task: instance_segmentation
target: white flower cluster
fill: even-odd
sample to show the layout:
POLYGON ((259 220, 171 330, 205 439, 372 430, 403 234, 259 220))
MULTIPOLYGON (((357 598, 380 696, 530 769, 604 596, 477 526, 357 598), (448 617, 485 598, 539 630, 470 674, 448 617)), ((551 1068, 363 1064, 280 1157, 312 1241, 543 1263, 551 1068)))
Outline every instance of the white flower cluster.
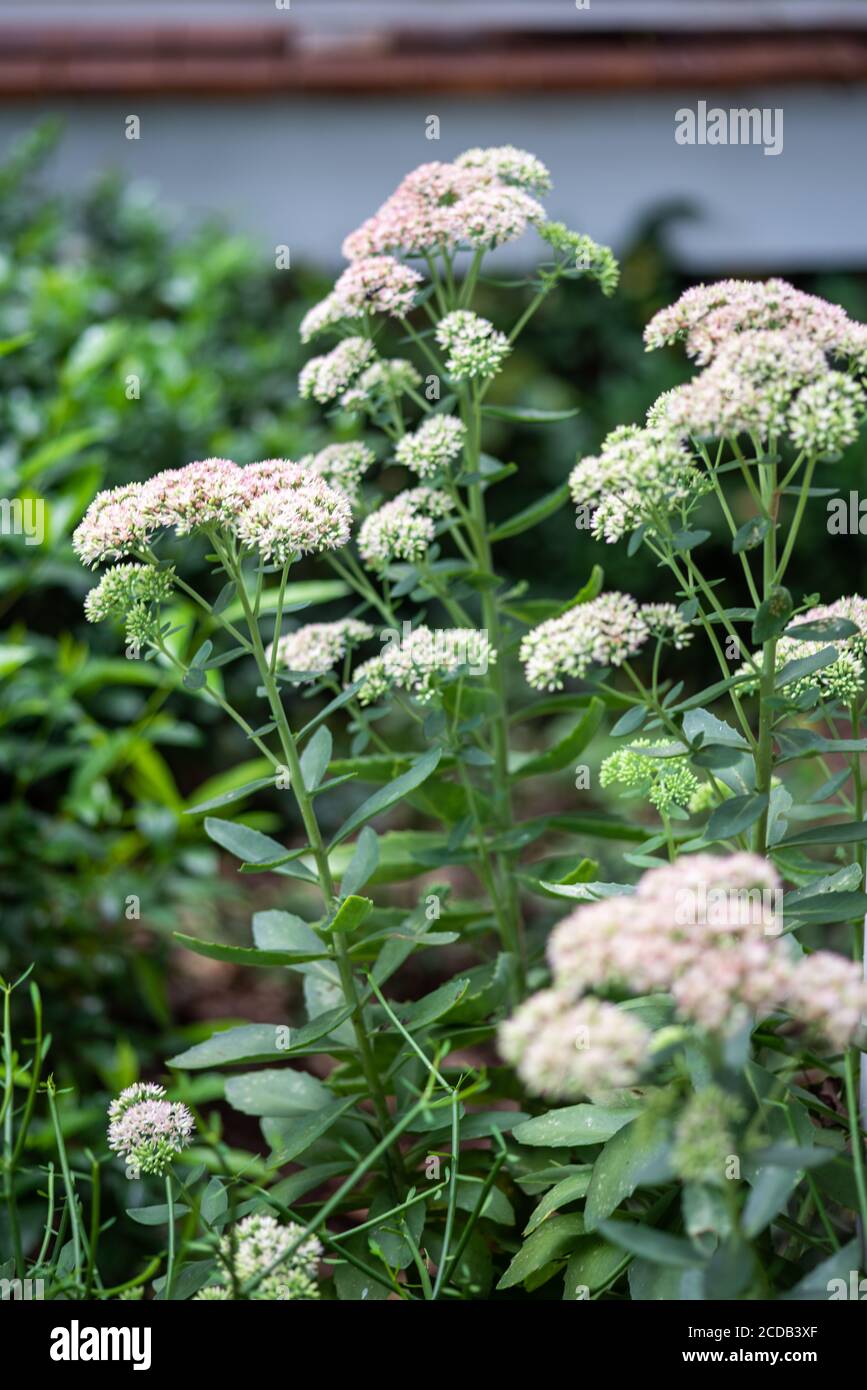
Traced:
MULTIPOLYGON (((793 627, 819 624, 840 619, 854 624, 858 631, 847 637, 829 637, 825 640, 805 640, 798 637, 781 637, 777 642, 775 661, 778 672, 790 662, 812 657, 828 646, 833 646, 837 653, 836 661, 784 686, 785 695, 794 700, 812 688, 818 689, 823 700, 839 700, 848 706, 860 696, 865 684, 865 661, 867 657, 867 601, 858 594, 841 598, 830 604, 817 606, 798 616, 792 623, 793 627)), ((753 675, 759 657, 757 653, 752 668, 744 665, 738 675, 753 675)), ((751 689, 750 683, 744 683, 744 691, 751 689)))
POLYGON ((648 1050, 649 1034, 626 1009, 597 1001, 588 991, 624 991, 636 999, 654 993, 670 994, 681 1018, 712 1035, 726 1036, 744 1025, 782 1011, 839 1052, 861 1033, 867 1008, 867 988, 858 963, 824 950, 799 956, 789 937, 768 929, 764 900, 781 892, 776 870, 758 855, 739 853, 723 857, 697 853, 644 873, 634 894, 581 905, 558 925, 549 937, 547 951, 554 987, 530 997, 500 1029, 499 1042, 504 1058, 516 1065, 529 1090, 565 1100, 634 1084, 648 1050))
POLYGON ((309 360, 302 369, 299 378, 299 390, 302 398, 312 398, 321 404, 326 404, 341 395, 369 362, 375 353, 371 340, 358 336, 344 338, 330 353, 309 360))
POLYGON ((490 321, 468 310, 454 310, 440 320, 435 333, 437 343, 447 354, 445 367, 455 381, 492 378, 500 369, 511 348, 505 335, 495 330, 490 321))
MULTIPOLYGON (((189 464, 185 468, 164 471, 145 481, 98 494, 73 535, 73 547, 83 563, 89 566, 142 551, 161 530, 173 529, 179 537, 210 527, 232 532, 247 546, 260 549, 267 558, 314 552, 343 545, 349 537, 352 510, 345 495, 329 486, 321 475, 288 460, 269 460, 241 467, 228 460, 214 459, 189 464)), ((103 600, 92 599, 90 611, 96 611, 103 600)))
POLYGON ((155 1083, 135 1083, 123 1091, 109 1106, 108 1144, 110 1149, 126 1159, 128 1165, 142 1173, 157 1176, 165 1175, 176 1156, 190 1143, 195 1124, 193 1115, 183 1103, 165 1100, 165 1087, 155 1083))
POLYGON ((351 507, 345 494, 331 487, 318 475, 308 475, 310 481, 301 487, 280 492, 269 492, 253 500, 237 519, 234 529, 242 545, 259 551, 263 558, 281 565, 290 564, 298 555, 339 548, 349 539, 351 528, 351 507))
POLYGON ((435 414, 426 418, 417 429, 404 435, 395 446, 395 459, 422 478, 433 477, 447 470, 448 466, 462 451, 466 431, 463 422, 457 417, 446 414, 435 414))
POLYGON ((410 255, 455 251, 465 247, 490 248, 521 236, 529 224, 542 223, 546 211, 524 188, 545 189, 548 185, 548 172, 533 156, 509 146, 486 150, 472 149, 452 163, 433 161, 420 166, 407 175, 378 211, 345 239, 342 252, 351 262, 393 252, 410 255))
POLYGON ((421 376, 409 359, 394 358, 390 359, 378 359, 362 371, 353 384, 340 398, 340 404, 346 409, 374 416, 387 409, 403 395, 414 391, 421 383, 421 376))
POLYGON ((255 1213, 244 1218, 221 1237, 217 1255, 221 1281, 198 1292, 194 1298, 205 1301, 232 1300, 235 1287, 240 1290, 258 1275, 264 1275, 248 1293, 252 1301, 308 1301, 318 1299, 317 1268, 324 1249, 315 1235, 303 1237, 303 1227, 291 1222, 282 1226, 273 1216, 255 1213))
POLYGON ((655 530, 674 509, 698 496, 708 485, 694 465, 690 454, 673 431, 650 425, 645 428, 634 426, 620 426, 606 437, 599 455, 580 460, 570 474, 569 487, 576 508, 589 508, 589 523, 595 537, 612 544, 642 524, 655 530))
POLYGON ((583 677, 591 665, 618 666, 636 654, 653 635, 682 648, 689 639, 684 620, 672 605, 640 605, 631 596, 617 592, 610 592, 575 607, 529 631, 522 640, 519 654, 529 684, 538 689, 557 690, 563 687, 565 676, 583 677))
POLYGON ((435 518, 441 517, 455 505, 447 494, 433 488, 420 487, 405 491, 373 512, 363 521, 358 534, 359 553, 366 568, 382 573, 394 560, 414 563, 423 559, 435 535, 435 518))
POLYGON ((410 312, 414 304, 417 288, 422 278, 418 272, 390 256, 381 255, 367 257, 353 262, 339 278, 330 294, 306 314, 300 326, 300 335, 303 342, 307 342, 319 333, 334 327, 347 320, 357 319, 367 313, 383 313, 399 318, 410 312))
POLYGON ((660 310, 648 324, 644 335, 648 350, 683 340, 687 353, 705 366, 733 336, 759 330, 784 330, 814 343, 825 352, 841 357, 859 359, 867 350, 867 326, 851 320, 841 307, 798 290, 782 279, 773 278, 763 282, 732 279, 691 287, 672 305, 660 310))
POLYGON ((497 658, 496 650, 491 648, 486 631, 469 628, 433 629, 421 625, 402 635, 396 632, 387 632, 385 645, 381 654, 367 661, 353 671, 352 682, 361 681, 358 698, 361 705, 368 705, 382 698, 392 688, 403 690, 422 703, 428 703, 435 695, 442 679, 454 677, 458 672, 472 676, 484 674, 497 658))
POLYGON ((612 1004, 588 997, 572 1004, 561 992, 551 989, 535 993, 498 1031, 498 1047, 504 1060, 514 1066, 529 1091, 551 1099, 578 1100, 636 1084, 652 1037, 646 1026, 628 1012, 612 1004))
POLYGON ((361 441, 329 444, 314 455, 306 456, 299 461, 299 465, 322 477, 332 487, 340 491, 354 504, 357 500, 363 476, 375 462, 374 451, 361 441))
POLYGON ((832 371, 805 386, 797 393, 788 411, 787 428, 789 436, 796 447, 821 456, 838 453, 856 440, 867 410, 867 394, 859 383, 843 373, 832 371))
POLYGON ((712 286, 696 286, 654 317, 644 334, 649 349, 680 340, 705 370, 684 386, 666 394, 652 411, 655 424, 679 434, 716 438, 750 432, 763 438, 788 435, 795 447, 820 457, 834 455, 855 441, 867 410, 867 393, 853 377, 832 367, 833 360, 845 359, 856 373, 867 371, 867 326, 850 320, 843 309, 814 296, 804 294, 782 280, 758 282, 726 280, 712 286))
MULTIPOLYGON (((353 647, 373 637, 374 629, 365 622, 350 618, 327 623, 310 623, 280 637, 277 646, 277 666, 297 674, 296 684, 311 682, 336 667, 353 647)), ((273 644, 267 648, 266 657, 270 664, 273 654, 273 644)))
POLYGON ((479 170, 490 177, 533 191, 545 192, 551 188, 550 172, 541 161, 529 152, 510 146, 489 148, 472 148, 459 155, 455 161, 458 167, 479 170))

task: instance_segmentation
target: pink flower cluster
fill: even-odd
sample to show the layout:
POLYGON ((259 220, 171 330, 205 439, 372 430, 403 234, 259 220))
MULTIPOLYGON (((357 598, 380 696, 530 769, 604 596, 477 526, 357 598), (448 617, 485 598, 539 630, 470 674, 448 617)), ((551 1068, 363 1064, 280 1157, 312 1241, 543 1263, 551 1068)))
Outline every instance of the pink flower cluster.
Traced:
POLYGON ((647 1028, 626 1010, 591 997, 571 1003, 556 989, 537 992, 509 1019, 500 1026, 497 1045, 504 1060, 515 1067, 524 1083, 531 1092, 553 1099, 575 1100, 636 1084, 652 1037, 647 1028))
POLYGON ((164 1087, 154 1083, 137 1083, 125 1089, 109 1106, 108 1144, 113 1151, 133 1162, 143 1172, 158 1175, 166 1172, 171 1162, 190 1142, 195 1125, 194 1117, 185 1104, 166 1100, 164 1087))
POLYGON ((233 531, 246 546, 259 549, 266 558, 277 558, 340 547, 350 537, 351 509, 348 499, 314 472, 288 460, 268 460, 242 467, 226 459, 208 459, 156 474, 148 480, 98 494, 73 535, 73 547, 86 566, 142 552, 160 531, 171 528, 180 536, 210 527, 233 531))
POLYGON ((774 279, 764 282, 726 280, 713 285, 692 287, 673 305, 656 314, 644 332, 648 349, 684 339, 687 352, 706 368, 689 384, 665 394, 648 414, 654 425, 681 435, 718 438, 748 432, 763 438, 787 434, 798 449, 818 457, 836 454, 854 441, 867 411, 867 394, 857 377, 867 372, 867 325, 852 321, 841 307, 795 289, 785 281, 774 279), (847 363, 848 373, 831 367, 835 359, 847 363))
POLYGON ((817 1032, 839 1050, 849 1044, 867 1010, 867 988, 858 965, 838 955, 822 951, 798 958, 790 938, 782 936, 775 905, 781 882, 774 868, 756 855, 741 853, 723 857, 697 853, 644 874, 634 895, 608 898, 580 907, 560 923, 549 938, 548 955, 556 988, 572 1000, 590 989, 619 988, 638 995, 660 991, 672 993, 680 1014, 712 1033, 724 1033, 747 1018, 762 1018, 780 1009, 817 1032))
POLYGON ((491 247, 519 237, 529 224, 544 221, 544 208, 517 184, 521 181, 537 187, 547 186, 547 171, 529 155, 507 148, 469 151, 453 163, 433 162, 424 164, 406 176, 380 209, 344 240, 343 253, 351 262, 392 252, 417 255, 445 250, 450 253, 462 247, 491 247))
POLYGON ((343 321, 361 317, 366 312, 385 313, 394 317, 403 317, 413 308, 417 288, 422 278, 418 272, 390 256, 382 255, 367 257, 354 261, 340 276, 330 294, 306 314, 300 326, 301 341, 307 342, 318 333, 343 321))
POLYGON ((731 279, 690 288, 672 305, 660 311, 652 318, 645 331, 645 341, 649 349, 683 340, 688 354, 701 365, 711 362, 734 335, 757 330, 784 330, 794 337, 806 339, 826 353, 862 360, 867 352, 867 326, 853 321, 840 306, 798 290, 781 278, 760 282, 731 279))
POLYGON ((711 364, 689 383, 668 393, 662 408, 662 419, 675 433, 718 436, 752 431, 762 436, 786 432, 793 393, 829 375, 824 354, 819 346, 808 338, 796 336, 789 330, 757 329, 732 336, 719 347, 711 364))

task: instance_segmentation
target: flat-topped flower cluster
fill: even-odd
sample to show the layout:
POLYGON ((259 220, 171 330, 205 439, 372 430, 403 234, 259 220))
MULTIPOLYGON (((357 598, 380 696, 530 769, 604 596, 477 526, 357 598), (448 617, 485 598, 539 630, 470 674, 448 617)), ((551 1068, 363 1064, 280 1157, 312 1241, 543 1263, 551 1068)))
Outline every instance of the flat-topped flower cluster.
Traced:
POLYGON ((345 493, 329 485, 319 472, 288 460, 272 459, 242 467, 227 459, 212 458, 158 473, 146 481, 98 493, 73 536, 74 549, 84 564, 92 567, 106 560, 142 555, 161 531, 173 530, 179 537, 213 528, 232 532, 243 546, 260 552, 264 559, 286 564, 296 555, 338 548, 349 539, 353 511, 345 493))
MULTIPOLYGON (((824 649, 832 646, 837 657, 827 665, 786 683, 784 687, 789 698, 795 700, 815 688, 824 701, 842 701, 848 708, 856 699, 865 686, 865 659, 867 655, 867 600, 857 594, 841 598, 829 604, 816 606, 799 615, 792 626, 813 627, 827 623, 844 623, 852 626, 846 636, 833 635, 823 640, 804 639, 797 636, 784 636, 779 639, 775 652, 775 665, 778 672, 791 662, 814 658, 824 649)), ((744 683, 745 690, 756 687, 754 679, 744 683)), ((750 673, 744 666, 739 673, 748 677, 750 673)))
MULTIPOLYGON (((332 622, 307 624, 281 637, 276 646, 276 666, 287 669, 298 684, 312 682, 335 668, 353 647, 372 638, 375 634, 372 625, 357 619, 343 619, 332 622)), ((266 649, 267 662, 272 662, 274 650, 273 644, 266 649)))
POLYGON ((235 1290, 251 1285, 247 1297, 254 1301, 311 1301, 320 1297, 316 1276, 318 1264, 324 1252, 321 1242, 315 1235, 305 1235, 303 1227, 292 1221, 283 1226, 271 1215, 253 1212, 241 1220, 221 1237, 217 1253, 217 1262, 220 1269, 220 1282, 200 1290, 194 1298, 204 1301, 226 1301, 235 1298, 235 1290))
MULTIPOLYGON (((779 875, 764 858, 743 852, 723 857, 698 852, 644 874, 633 895, 608 897, 579 907, 553 930, 546 949, 554 983, 551 989, 533 997, 501 1028, 501 1047, 531 1090, 568 1099, 588 1092, 588 1061, 574 1043, 574 1029, 591 991, 639 997, 653 993, 671 994, 678 1015, 710 1035, 726 1035, 747 1023, 781 1012, 839 1051, 848 1046, 861 1030, 867 1010, 867 988, 859 964, 827 950, 805 955, 757 906, 766 894, 780 891, 779 875)), ((612 1088, 636 1082, 645 1056, 629 1012, 610 1004, 603 1028, 590 1037, 594 1086, 612 1088), (631 1078, 625 1078, 625 1054, 636 1058, 631 1078)))
POLYGON ((363 663, 352 672, 352 680, 362 682, 357 696, 363 706, 380 699, 393 689, 403 690, 423 704, 431 700, 440 680, 460 672, 472 675, 484 674, 497 658, 497 651, 491 646, 486 631, 470 628, 431 629, 423 624, 401 636, 395 632, 389 636, 381 654, 363 663))
POLYGON ((679 650, 691 640, 690 624, 673 604, 639 604, 629 595, 611 591, 544 622, 527 633, 521 643, 520 656, 528 683, 536 689, 558 690, 563 688, 564 677, 584 677, 592 665, 617 667, 639 652, 653 637, 670 643, 679 650))
POLYGON ((688 289, 674 304, 656 313, 644 333, 648 350, 680 342, 703 369, 688 383, 663 393, 649 409, 644 426, 620 426, 606 437, 598 455, 580 459, 569 480, 575 507, 590 509, 590 525, 596 538, 614 542, 643 525, 652 536, 672 513, 686 513, 711 485, 709 461, 701 468, 694 445, 748 435, 756 448, 785 440, 804 456, 816 459, 833 457, 854 442, 867 413, 867 326, 851 319, 841 307, 802 292, 780 279, 763 282, 728 280, 688 289))
POLYGON ((442 250, 452 253, 460 248, 501 245, 522 235, 530 223, 542 223, 546 217, 543 206, 526 190, 545 191, 550 187, 550 174, 536 157, 508 146, 486 150, 469 150, 450 163, 436 161, 424 164, 409 173, 377 212, 343 240, 343 254, 352 262, 387 253, 415 256, 442 250))

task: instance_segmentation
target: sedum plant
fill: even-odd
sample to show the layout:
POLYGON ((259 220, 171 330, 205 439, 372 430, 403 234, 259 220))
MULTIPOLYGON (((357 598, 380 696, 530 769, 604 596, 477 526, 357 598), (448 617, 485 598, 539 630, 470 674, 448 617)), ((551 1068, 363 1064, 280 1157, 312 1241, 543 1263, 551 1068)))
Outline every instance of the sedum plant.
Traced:
MULTIPOLYGON (((698 286, 650 321, 647 348, 682 342, 701 371, 652 405, 645 424, 615 429, 596 458, 579 460, 569 480, 579 518, 599 541, 645 550, 670 583, 669 636, 679 626, 693 663, 704 640, 709 684, 667 676, 662 632, 651 633, 627 595, 609 595, 533 630, 522 646, 529 681, 577 673, 602 694, 618 690, 629 707, 612 730, 621 744, 602 764, 600 780, 653 804, 662 828, 625 860, 643 872, 637 884, 586 882, 552 890, 581 901, 547 938, 550 985, 532 995, 500 1028, 500 1049, 531 1092, 549 1099, 582 1102, 517 1126, 514 1137, 532 1145, 554 1145, 593 1159, 547 1187, 539 1217, 582 1201, 581 1230, 565 1269, 566 1296, 595 1296, 624 1282, 634 1298, 825 1298, 866 1261, 867 1187, 859 1087, 867 1010, 863 955, 865 824, 862 769, 867 607, 857 594, 822 606, 798 584, 795 544, 807 506, 832 493, 834 460, 856 439, 866 408, 867 330, 832 305, 774 280, 698 286), (714 513, 728 533, 744 587, 736 602, 704 568, 702 554, 714 513)), ((557 1217, 533 1230, 506 1280, 554 1249, 557 1217)))
POLYGON ((550 495, 506 521, 489 519, 489 495, 515 470, 486 452, 487 428, 501 416, 541 424, 565 413, 523 409, 501 400, 520 329, 563 278, 585 276, 610 295, 618 270, 609 250, 545 217, 546 170, 535 157, 507 146, 419 167, 343 245, 349 266, 301 326, 318 350, 301 371, 299 390, 357 433, 297 462, 206 460, 97 496, 74 538, 84 564, 110 564, 86 602, 88 618, 123 621, 129 654, 160 663, 193 695, 216 703, 251 742, 251 762, 233 789, 197 807, 209 836, 252 872, 288 878, 312 911, 256 913, 250 946, 181 939, 204 956, 298 972, 304 983, 306 1022, 233 1027, 169 1060, 180 1071, 227 1068, 226 1100, 259 1119, 269 1155, 264 1197, 291 1232, 256 1227, 272 1256, 239 1287, 227 1249, 247 1246, 247 1228, 221 1235, 204 1299, 251 1296, 287 1270, 312 1279, 303 1251, 322 1241, 326 1291, 342 1298, 473 1298, 522 1285, 572 1297, 755 1297, 801 1291, 863 1262, 852 1216, 867 1209, 857 1075, 867 994, 861 977, 864 820, 860 764, 865 626, 857 597, 827 609, 793 587, 794 548, 817 472, 855 438, 864 410, 865 328, 779 281, 699 287, 650 323, 648 347, 683 340, 702 371, 653 406, 644 425, 619 428, 550 495), (599 569, 564 601, 533 598, 499 573, 496 548, 566 506, 571 492, 581 525, 601 541, 643 548, 671 588, 652 604, 603 587, 599 569), (610 709, 620 747, 603 762, 599 784, 648 802, 636 817, 538 809, 523 784, 574 767, 610 709), (497 322, 477 312, 487 253, 527 232, 542 245, 529 283, 503 292, 497 322), (353 600, 342 618, 296 625, 309 591, 290 572, 305 556, 330 569, 353 600), (476 963, 410 1001, 397 973, 409 959, 460 942, 476 963), (218 812, 273 785, 295 802, 282 840, 218 812), (736 607, 700 565, 716 507, 746 590, 736 607), (264 718, 253 728, 229 698, 234 663, 254 669, 264 718), (212 590, 198 592, 183 571, 189 545, 202 544, 216 575, 212 590), (627 843, 620 883, 601 880, 592 843, 627 843), (191 644, 171 620, 178 592, 201 612, 202 631, 191 644), (389 829, 384 816, 400 804, 424 820, 424 828, 389 829), (377 886, 404 880, 414 896, 384 903, 377 886), (334 1060, 325 1082, 303 1068, 314 1054, 334 1060), (341 824, 328 809, 368 783, 341 824), (567 899, 574 910, 549 933, 550 913, 567 899), (848 946, 849 956, 826 949, 827 927, 848 946))

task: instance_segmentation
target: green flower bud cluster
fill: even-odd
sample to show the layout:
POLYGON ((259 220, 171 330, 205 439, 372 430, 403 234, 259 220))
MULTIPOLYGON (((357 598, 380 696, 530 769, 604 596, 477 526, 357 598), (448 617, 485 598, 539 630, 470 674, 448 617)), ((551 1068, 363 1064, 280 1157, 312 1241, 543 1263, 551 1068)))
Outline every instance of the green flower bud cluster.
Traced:
POLYGON ((128 641, 141 644, 151 639, 159 631, 159 605, 171 598, 174 585, 174 570, 170 567, 161 569, 151 565, 139 564, 121 564, 109 568, 85 598, 84 609, 87 620, 94 623, 111 618, 123 617, 128 641))
POLYGON ((676 1123, 672 1153, 672 1165, 683 1181, 721 1186, 727 1175, 727 1161, 737 1156, 732 1128, 743 1116, 743 1109, 739 1101, 716 1085, 709 1085, 691 1097, 676 1123))
POLYGON ((600 772, 600 782, 603 787, 618 784, 646 798, 663 815, 667 815, 676 807, 687 807, 699 789, 700 783, 689 767, 686 756, 659 757, 639 750, 665 747, 664 741, 654 743, 646 739, 638 739, 628 748, 616 751, 603 761, 600 772))
POLYGON ((610 297, 615 291, 619 282, 620 270, 619 265, 610 248, 594 241, 591 237, 570 231, 563 222, 544 222, 538 229, 540 235, 563 260, 573 269, 582 270, 596 280, 605 296, 610 297))

